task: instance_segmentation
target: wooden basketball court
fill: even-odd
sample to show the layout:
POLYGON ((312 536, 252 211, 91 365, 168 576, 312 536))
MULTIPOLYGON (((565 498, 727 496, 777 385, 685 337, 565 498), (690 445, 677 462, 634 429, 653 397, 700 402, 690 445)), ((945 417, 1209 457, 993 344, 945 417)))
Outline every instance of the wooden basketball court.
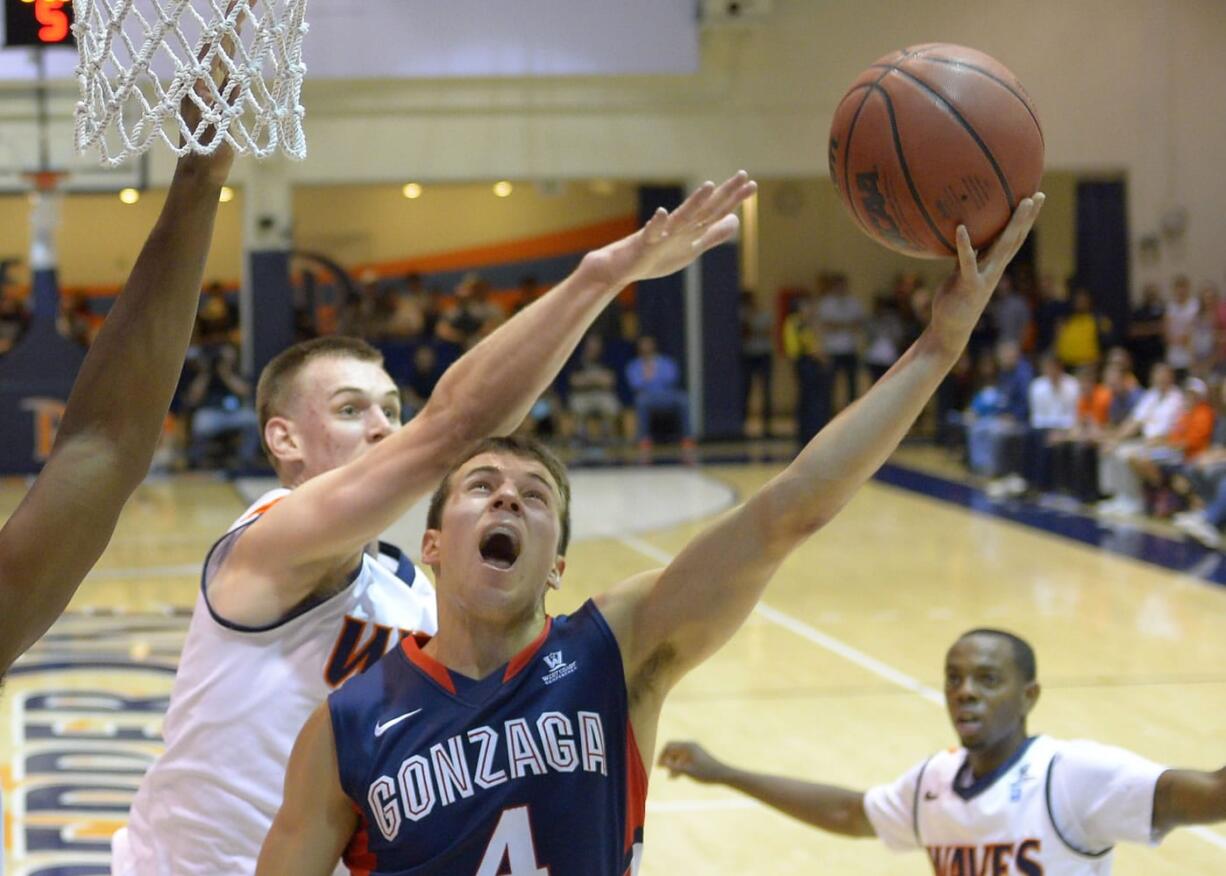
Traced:
MULTIPOLYGON (((1216 769, 1226 758, 1226 636, 1226 590, 1205 581, 875 481, 830 526, 785 564, 758 610, 730 644, 674 691, 659 738, 696 738, 718 755, 743 766, 861 788, 891 779, 918 759, 953 742, 939 693, 943 653, 960 631, 975 625, 1003 626, 1026 636, 1037 648, 1043 693, 1030 730, 1118 744, 1170 765, 1216 769)), ((205 478, 179 477, 143 486, 125 514, 111 546, 51 635, 17 666, 0 701, 0 776, 3 780, 6 874, 106 873, 107 838, 123 821, 128 798, 159 746, 160 716, 197 588, 198 565, 209 544, 246 505, 233 485, 205 478)), ((828 837, 722 789, 705 787, 652 770, 644 874, 929 873, 924 855, 894 857, 875 842, 828 837)), ((720 507, 760 486, 778 466, 745 464, 684 473, 691 487, 668 483, 667 503, 679 516, 645 532, 631 526, 643 498, 678 469, 626 470, 575 492, 582 515, 562 592, 551 599, 558 614, 636 570, 667 560, 720 507), (623 488, 637 499, 618 502, 623 488)), ((1226 830, 1177 831, 1157 850, 1121 846, 1115 872, 1121 876, 1207 874, 1226 872, 1226 830)), ((14 479, 0 487, 0 518, 12 511, 25 486, 14 479)))

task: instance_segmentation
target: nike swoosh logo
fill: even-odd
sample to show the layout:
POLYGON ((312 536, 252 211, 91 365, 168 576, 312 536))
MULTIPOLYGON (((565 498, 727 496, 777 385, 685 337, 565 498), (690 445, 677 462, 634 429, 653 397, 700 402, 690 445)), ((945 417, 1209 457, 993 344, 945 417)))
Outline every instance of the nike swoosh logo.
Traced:
POLYGON ((399 723, 419 713, 423 710, 420 708, 410 712, 403 714, 384 723, 376 724, 374 732, 375 738, 380 737, 389 729, 399 723))

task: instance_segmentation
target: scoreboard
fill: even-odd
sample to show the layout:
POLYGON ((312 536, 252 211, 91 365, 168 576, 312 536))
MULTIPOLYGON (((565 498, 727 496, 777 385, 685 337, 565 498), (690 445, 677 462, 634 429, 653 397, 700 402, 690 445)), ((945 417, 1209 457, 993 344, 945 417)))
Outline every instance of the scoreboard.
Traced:
POLYGON ((73 21, 73 10, 70 0, 4 0, 5 10, 4 47, 30 47, 63 45, 72 47, 76 44, 71 29, 73 21))

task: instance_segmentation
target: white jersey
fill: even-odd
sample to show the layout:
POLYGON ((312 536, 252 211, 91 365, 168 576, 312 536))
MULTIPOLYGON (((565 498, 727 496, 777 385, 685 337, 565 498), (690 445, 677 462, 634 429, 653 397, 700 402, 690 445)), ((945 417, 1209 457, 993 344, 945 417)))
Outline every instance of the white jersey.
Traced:
POLYGON ((1123 840, 1154 844, 1158 839, 1151 830, 1155 783, 1165 768, 1122 749, 1086 741, 1061 741, 1039 735, 1028 740, 1018 752, 995 772, 971 782, 964 748, 940 753, 912 768, 894 783, 871 788, 864 797, 864 809, 879 838, 894 851, 925 849, 937 876, 984 873, 1023 876, 1102 876, 1111 872, 1113 843, 1123 840))
POLYGON ((251 876, 262 844, 281 803, 285 772, 292 746, 310 713, 342 682, 368 668, 407 633, 437 631, 435 593, 427 578, 399 555, 366 556, 347 589, 326 600, 305 604, 280 622, 261 628, 243 628, 214 614, 205 593, 208 581, 242 533, 289 490, 275 490, 258 500, 214 546, 205 562, 201 593, 196 603, 164 724, 165 752, 145 776, 135 798, 125 836, 117 836, 112 853, 115 876, 251 876))

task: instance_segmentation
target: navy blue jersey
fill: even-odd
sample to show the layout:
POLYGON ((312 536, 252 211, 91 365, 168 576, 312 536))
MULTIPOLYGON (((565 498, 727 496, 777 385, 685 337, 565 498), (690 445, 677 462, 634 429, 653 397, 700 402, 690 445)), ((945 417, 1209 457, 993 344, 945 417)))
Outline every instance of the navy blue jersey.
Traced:
POLYGON ((458 676, 421 651, 418 640, 410 638, 330 696, 329 703, 342 787, 360 813, 360 824, 344 856, 353 873, 386 876, 569 876, 622 876, 636 872, 641 850, 647 776, 632 732, 620 652, 612 632, 591 600, 573 615, 547 619, 543 632, 502 669, 477 682, 458 676))

